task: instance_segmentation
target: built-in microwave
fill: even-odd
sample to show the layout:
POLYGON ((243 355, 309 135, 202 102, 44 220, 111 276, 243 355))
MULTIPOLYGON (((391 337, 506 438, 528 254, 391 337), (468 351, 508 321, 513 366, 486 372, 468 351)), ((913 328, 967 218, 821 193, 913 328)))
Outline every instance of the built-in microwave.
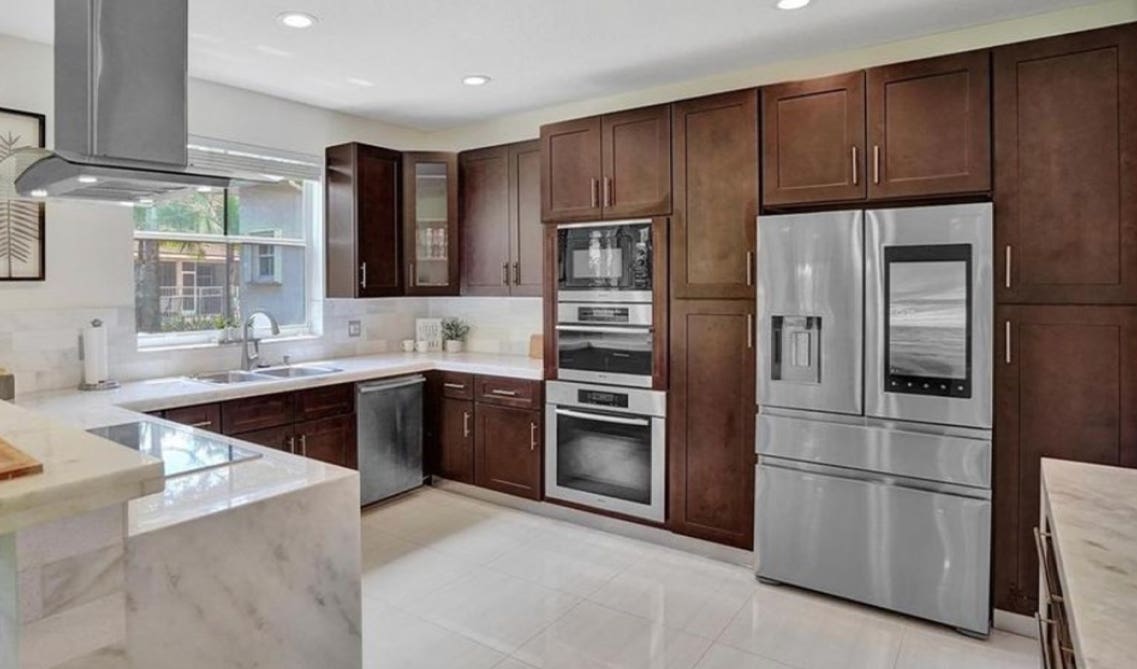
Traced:
POLYGON ((591 223, 565 224, 558 226, 558 301, 636 302, 652 303, 653 270, 652 263, 653 252, 652 221, 648 219, 591 223))

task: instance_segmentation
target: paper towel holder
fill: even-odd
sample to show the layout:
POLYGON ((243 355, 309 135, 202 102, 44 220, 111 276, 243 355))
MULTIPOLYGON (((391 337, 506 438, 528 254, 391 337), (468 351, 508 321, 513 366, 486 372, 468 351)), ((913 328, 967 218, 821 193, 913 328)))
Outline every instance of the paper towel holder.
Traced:
MULTIPOLYGON (((117 381, 112 379, 105 379, 94 383, 90 383, 85 381, 81 382, 78 387, 80 391, 95 391, 110 390, 119 388, 121 384, 117 381)), ((84 340, 81 335, 80 340, 80 360, 84 360, 86 356, 86 345, 84 340)), ((103 326, 101 319, 95 319, 90 322, 92 327, 99 328, 103 326)))

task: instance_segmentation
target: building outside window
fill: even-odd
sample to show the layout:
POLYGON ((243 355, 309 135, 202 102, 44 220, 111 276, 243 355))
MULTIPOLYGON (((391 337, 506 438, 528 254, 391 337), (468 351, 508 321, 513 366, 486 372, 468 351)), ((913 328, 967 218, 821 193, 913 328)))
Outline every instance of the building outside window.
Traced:
POLYGON ((312 328, 308 305, 314 289, 316 254, 313 248, 320 222, 320 167, 317 159, 266 155, 230 144, 206 147, 191 140, 191 157, 204 155, 211 168, 258 175, 259 182, 227 189, 188 190, 134 209, 136 323, 140 347, 203 343, 219 339, 227 327, 239 325, 248 314, 258 310, 268 311, 279 321, 284 335, 306 334, 312 328))

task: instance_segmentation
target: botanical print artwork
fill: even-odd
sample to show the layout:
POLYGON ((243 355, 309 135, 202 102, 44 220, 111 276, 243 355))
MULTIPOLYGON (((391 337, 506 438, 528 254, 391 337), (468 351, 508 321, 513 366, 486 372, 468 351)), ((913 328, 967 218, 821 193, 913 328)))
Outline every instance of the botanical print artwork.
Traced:
MULTIPOLYGON (((0 281, 13 280, 44 280, 44 203, 29 201, 0 199, 0 281)), ((25 147, 43 147, 44 118, 40 115, 0 109, 0 160, 4 159, 17 149, 25 147)))

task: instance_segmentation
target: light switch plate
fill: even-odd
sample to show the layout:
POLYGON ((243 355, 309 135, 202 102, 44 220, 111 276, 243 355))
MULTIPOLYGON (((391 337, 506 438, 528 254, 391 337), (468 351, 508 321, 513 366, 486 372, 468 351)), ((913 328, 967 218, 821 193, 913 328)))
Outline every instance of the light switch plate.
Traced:
POLYGON ((356 320, 348 321, 348 337, 361 337, 361 321, 356 320))

